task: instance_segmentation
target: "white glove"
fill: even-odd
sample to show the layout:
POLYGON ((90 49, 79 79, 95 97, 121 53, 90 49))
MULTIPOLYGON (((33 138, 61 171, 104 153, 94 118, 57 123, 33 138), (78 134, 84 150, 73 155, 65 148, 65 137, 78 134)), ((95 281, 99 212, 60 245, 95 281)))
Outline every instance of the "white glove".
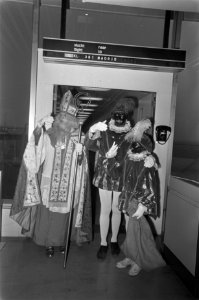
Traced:
POLYGON ((37 126, 37 127, 41 127, 40 128, 44 125, 45 125, 45 128, 48 129, 51 127, 54 120, 54 118, 52 116, 48 115, 44 117, 38 121, 37 126))
POLYGON ((106 158, 112 158, 116 156, 117 154, 118 146, 119 145, 115 144, 115 141, 109 150, 106 154, 106 158))
POLYGON ((102 122, 99 122, 91 126, 89 130, 91 134, 92 133, 95 133, 97 131, 106 131, 107 129, 107 127, 106 120, 102 122))
POLYGON ((80 143, 76 143, 75 145, 75 149, 79 156, 80 154, 81 156, 83 149, 83 145, 80 143))
POLYGON ((150 168, 154 166, 155 166, 155 162, 156 164, 155 159, 152 155, 149 155, 148 157, 147 155, 144 161, 144 166, 148 168, 150 168))
POLYGON ((144 212, 147 212, 147 207, 143 205, 140 203, 138 206, 137 210, 136 211, 132 216, 133 217, 137 217, 137 219, 141 218, 143 216, 144 212))

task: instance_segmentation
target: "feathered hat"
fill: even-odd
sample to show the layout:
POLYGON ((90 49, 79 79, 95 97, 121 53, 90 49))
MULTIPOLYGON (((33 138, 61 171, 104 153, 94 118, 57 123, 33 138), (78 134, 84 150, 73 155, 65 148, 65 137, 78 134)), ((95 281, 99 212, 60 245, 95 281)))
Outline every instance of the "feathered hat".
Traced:
POLYGON ((132 116, 135 109, 138 105, 138 99, 135 97, 125 97, 123 98, 122 98, 118 101, 117 102, 113 108, 112 107, 111 115, 118 111, 120 112, 121 111, 125 113, 127 117, 132 114, 132 116))
POLYGON ((152 138, 148 135, 147 134, 143 134, 151 127, 151 122, 149 119, 145 119, 136 123, 134 127, 126 134, 125 139, 126 140, 132 143, 132 147, 134 148, 134 152, 142 152, 142 149, 150 152, 153 150, 153 146, 154 147, 152 138))
POLYGON ((140 142, 143 136, 144 132, 150 128, 151 126, 151 121, 148 119, 143 119, 145 120, 138 121, 132 129, 126 134, 125 139, 126 140, 130 142, 140 142))

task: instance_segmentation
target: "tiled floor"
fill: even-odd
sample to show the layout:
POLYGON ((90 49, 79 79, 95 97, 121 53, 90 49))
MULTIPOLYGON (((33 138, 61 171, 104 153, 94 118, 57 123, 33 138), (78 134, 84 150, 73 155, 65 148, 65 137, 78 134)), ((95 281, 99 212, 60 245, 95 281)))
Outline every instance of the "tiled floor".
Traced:
POLYGON ((98 234, 92 243, 79 247, 72 243, 69 254, 66 269, 63 268, 63 254, 56 252, 54 257, 50 259, 46 257, 43 247, 38 246, 28 239, 7 240, 0 252, 0 300, 93 300, 140 300, 144 299, 151 300, 175 300, 194 299, 178 277, 168 266, 153 271, 149 273, 143 271, 137 276, 133 278, 127 275, 127 270, 118 270, 115 266, 116 261, 123 258, 122 254, 116 258, 112 257, 110 253, 105 261, 98 261, 96 257, 96 252, 98 247, 99 239, 98 234))

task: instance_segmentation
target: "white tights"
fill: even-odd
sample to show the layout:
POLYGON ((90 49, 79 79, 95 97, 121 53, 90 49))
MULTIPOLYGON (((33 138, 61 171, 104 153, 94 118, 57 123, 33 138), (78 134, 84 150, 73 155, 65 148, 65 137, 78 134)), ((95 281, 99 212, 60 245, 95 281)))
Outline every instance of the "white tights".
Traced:
POLYGON ((125 227, 127 233, 128 224, 129 220, 129 216, 125 214, 124 213, 125 219, 125 227))
POLYGON ((110 216, 111 210, 112 212, 112 216, 111 220, 112 232, 111 242, 117 242, 117 238, 120 225, 121 221, 121 213, 118 209, 118 198, 120 194, 120 192, 110 191, 99 189, 100 200, 101 204, 100 219, 100 227, 101 245, 107 246, 107 237, 109 228, 110 216))

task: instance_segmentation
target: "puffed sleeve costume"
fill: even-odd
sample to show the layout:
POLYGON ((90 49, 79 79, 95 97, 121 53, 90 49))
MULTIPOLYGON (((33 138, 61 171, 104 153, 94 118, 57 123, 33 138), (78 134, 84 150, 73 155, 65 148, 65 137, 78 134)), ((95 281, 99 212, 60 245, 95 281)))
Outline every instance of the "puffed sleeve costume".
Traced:
POLYGON ((111 191, 121 191, 123 184, 123 168, 124 158, 130 144, 127 140, 124 139, 125 135, 130 130, 131 126, 128 120, 123 127, 119 127, 113 125, 113 119, 108 123, 108 127, 107 131, 98 131, 92 135, 90 134, 86 142, 86 147, 90 150, 96 152, 95 169, 93 183, 98 188, 111 191), (106 154, 114 143, 118 145, 118 149, 116 157, 111 158, 107 158, 106 154))
POLYGON ((119 209, 126 213, 129 217, 126 236, 121 248, 126 257, 131 259, 133 261, 142 269, 147 271, 166 265, 160 253, 157 248, 150 226, 145 216, 149 215, 155 218, 158 216, 160 199, 159 188, 158 163, 154 154, 151 153, 153 149, 153 142, 150 136, 144 132, 143 132, 138 140, 134 139, 132 141, 131 147, 128 152, 125 160, 124 173, 124 186, 119 198, 119 209), (137 219, 134 215, 140 204, 146 208, 146 214, 137 219))

